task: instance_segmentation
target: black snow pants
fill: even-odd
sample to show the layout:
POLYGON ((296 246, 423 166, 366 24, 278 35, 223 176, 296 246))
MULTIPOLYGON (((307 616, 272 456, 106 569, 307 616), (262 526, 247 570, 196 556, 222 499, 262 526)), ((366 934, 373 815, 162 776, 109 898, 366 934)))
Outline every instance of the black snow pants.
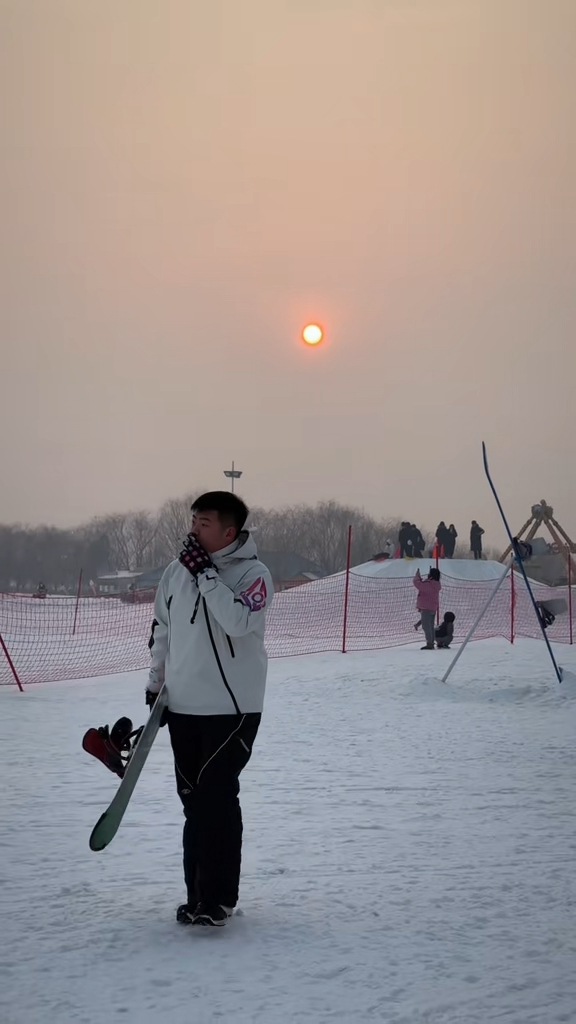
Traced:
POLYGON ((242 818, 239 800, 239 775, 249 761, 261 718, 261 714, 197 716, 169 712, 167 717, 175 764, 177 787, 186 818, 183 835, 183 860, 188 903, 195 906, 199 901, 233 907, 237 904, 240 876, 242 835, 242 818))

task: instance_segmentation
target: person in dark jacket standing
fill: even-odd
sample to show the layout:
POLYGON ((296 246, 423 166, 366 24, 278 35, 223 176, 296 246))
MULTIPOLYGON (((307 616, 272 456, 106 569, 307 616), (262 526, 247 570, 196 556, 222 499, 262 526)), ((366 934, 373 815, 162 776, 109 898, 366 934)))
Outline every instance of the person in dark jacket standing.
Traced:
POLYGON ((424 553, 425 543, 423 536, 419 528, 413 523, 411 527, 412 532, 413 550, 415 558, 422 558, 424 553))
POLYGON ((471 524, 470 535, 470 548, 475 560, 480 560, 482 557, 482 537, 485 531, 480 527, 476 520, 473 520, 471 524))
POLYGON ((450 537, 448 529, 444 521, 441 521, 438 526, 436 531, 437 555, 441 558, 446 557, 446 548, 450 541, 450 537))
POLYGON ((446 532, 445 539, 445 557, 451 559, 453 558, 455 550, 456 542, 458 535, 454 524, 450 524, 446 532))
POLYGON ((400 552, 400 557, 405 557, 407 554, 407 543, 409 538, 410 526, 409 522, 402 522, 401 525, 398 536, 398 541, 400 552))
POLYGON ((152 706, 164 682, 168 693, 167 721, 174 758, 177 789, 185 814, 183 846, 187 901, 176 910, 178 923, 223 926, 237 903, 241 862, 242 818, 239 800, 239 775, 250 759, 262 712, 268 662, 264 645, 265 611, 272 599, 273 588, 269 570, 258 559, 255 543, 244 525, 249 512, 245 504, 231 492, 217 491, 201 495, 192 506, 192 526, 179 557, 164 572, 157 591, 150 643, 151 665, 146 693, 147 703, 152 706))

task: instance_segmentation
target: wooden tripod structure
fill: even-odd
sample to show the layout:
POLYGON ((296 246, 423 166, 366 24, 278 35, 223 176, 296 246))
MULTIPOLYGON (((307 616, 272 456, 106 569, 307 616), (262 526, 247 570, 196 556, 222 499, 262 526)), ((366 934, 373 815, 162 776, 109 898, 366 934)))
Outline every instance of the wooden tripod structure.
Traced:
MULTIPOLYGON (((576 564, 572 556, 576 553, 576 546, 554 517, 554 509, 544 500, 532 506, 530 517, 515 538, 529 544, 541 527, 545 526, 548 530, 558 553, 564 557, 568 565, 569 579, 576 579, 576 564)), ((508 546, 499 561, 505 563, 512 551, 512 545, 508 546)))

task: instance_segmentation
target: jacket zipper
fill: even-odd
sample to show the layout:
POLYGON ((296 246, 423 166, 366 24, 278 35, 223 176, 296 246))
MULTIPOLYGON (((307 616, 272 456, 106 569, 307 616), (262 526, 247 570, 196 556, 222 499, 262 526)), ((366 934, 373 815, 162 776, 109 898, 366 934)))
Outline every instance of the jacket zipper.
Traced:
POLYGON ((222 679, 234 705, 236 713, 240 715, 242 714, 234 694, 226 678, 216 644, 210 622, 208 610, 205 598, 202 598, 203 605, 207 627, 213 651, 222 679))
POLYGON ((199 592, 198 595, 194 608, 193 614, 190 620, 191 624, 194 624, 196 618, 200 600, 201 596, 199 592))
POLYGON ((171 638, 171 606, 173 598, 173 594, 171 594, 167 601, 167 607, 168 629, 168 635, 167 639, 168 643, 167 650, 168 652, 170 648, 171 638))
POLYGON ((235 653, 231 638, 228 634, 226 634, 226 638, 228 642, 229 647, 232 658, 235 658, 235 653))

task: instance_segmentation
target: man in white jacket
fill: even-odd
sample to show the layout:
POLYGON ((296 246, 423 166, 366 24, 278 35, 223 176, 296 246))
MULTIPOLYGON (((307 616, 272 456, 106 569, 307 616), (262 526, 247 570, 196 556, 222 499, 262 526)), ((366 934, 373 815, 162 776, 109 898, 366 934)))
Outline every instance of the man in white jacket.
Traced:
POLYGON ((242 820, 239 798, 239 776, 250 757, 261 717, 267 672, 267 658, 264 646, 265 614, 274 594, 269 570, 258 559, 255 543, 244 527, 248 514, 247 506, 231 492, 219 491, 202 495, 192 505, 192 530, 178 559, 166 568, 157 590, 150 646, 152 661, 147 688, 147 702, 152 705, 164 681, 168 692, 167 719, 175 762, 177 787, 186 817, 183 842, 187 902, 178 908, 177 920, 182 923, 224 925, 237 902, 241 862, 242 820))

